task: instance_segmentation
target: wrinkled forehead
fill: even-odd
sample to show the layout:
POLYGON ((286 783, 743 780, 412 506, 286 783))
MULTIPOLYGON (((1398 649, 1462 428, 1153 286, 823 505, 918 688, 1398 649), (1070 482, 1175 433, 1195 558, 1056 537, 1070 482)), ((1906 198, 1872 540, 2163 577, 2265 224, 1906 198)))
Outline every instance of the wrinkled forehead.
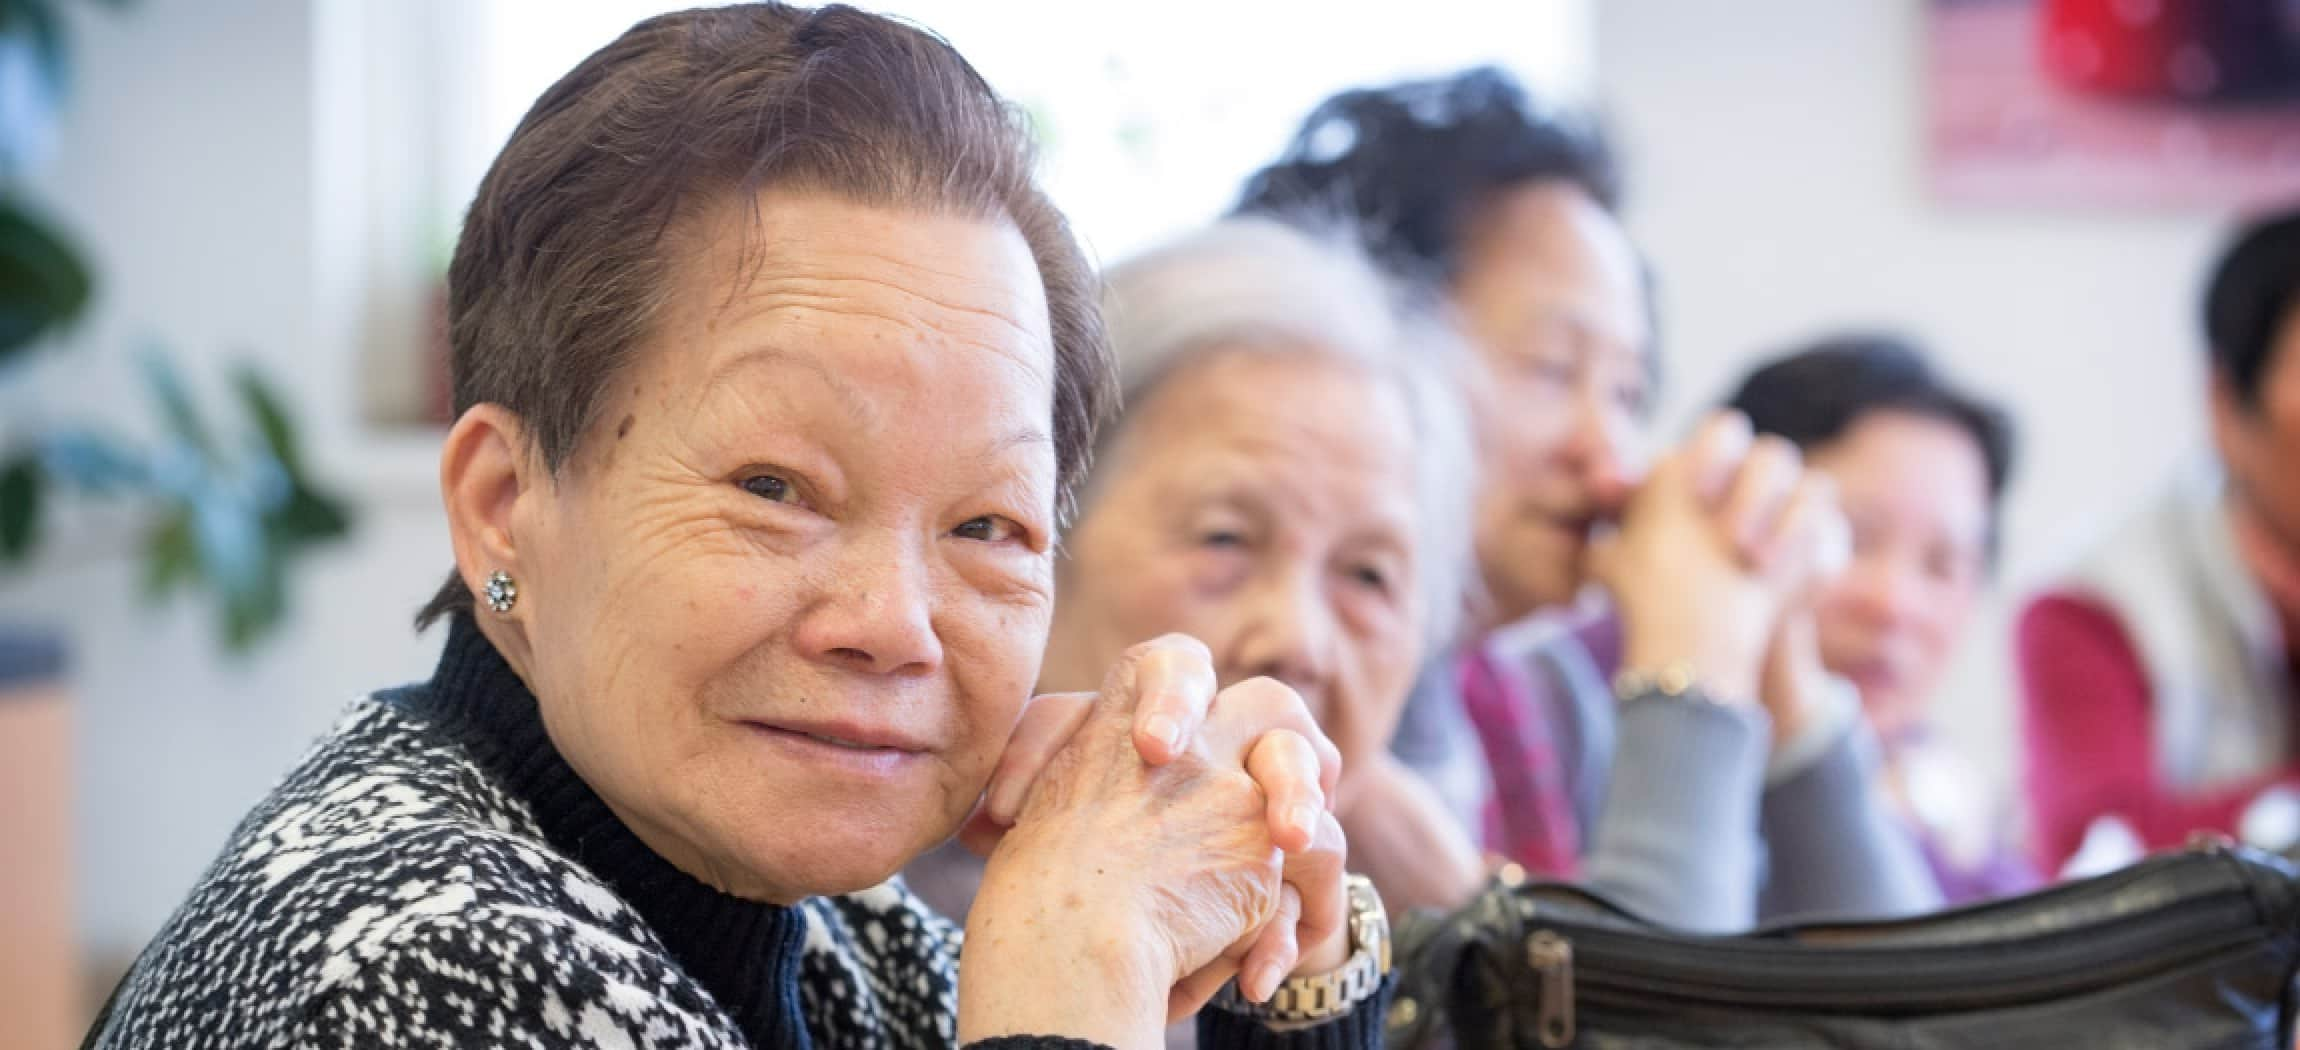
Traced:
POLYGON ((1010 218, 933 205, 870 203, 829 191, 795 187, 764 190, 752 198, 726 197, 707 202, 672 232, 669 267, 674 293, 698 300, 693 304, 729 316, 792 300, 811 299, 826 307, 845 305, 937 324, 957 336, 981 342, 1051 346, 1046 293, 1028 244, 1010 218))
MULTIPOLYGON (((932 445, 919 430, 932 426, 951 449, 1051 445, 1055 368, 1044 293, 1030 249, 1011 223, 946 213, 857 203, 833 194, 762 193, 755 208, 729 202, 687 219, 663 237, 659 296, 632 358, 624 362, 589 430, 614 432, 633 418, 675 417, 672 432, 693 440, 740 437, 756 419, 850 421, 890 449, 932 445)), ((618 445, 611 439, 583 445, 594 454, 618 445)))
POLYGON ((1293 342, 1261 344, 1242 341, 1202 348, 1135 395, 1098 466, 1087 513, 1093 514, 1094 494, 1146 474, 1182 493, 1252 495, 1282 502, 1295 509, 1333 519, 1372 513, 1410 528, 1415 465, 1411 416, 1403 393, 1369 364, 1293 342))

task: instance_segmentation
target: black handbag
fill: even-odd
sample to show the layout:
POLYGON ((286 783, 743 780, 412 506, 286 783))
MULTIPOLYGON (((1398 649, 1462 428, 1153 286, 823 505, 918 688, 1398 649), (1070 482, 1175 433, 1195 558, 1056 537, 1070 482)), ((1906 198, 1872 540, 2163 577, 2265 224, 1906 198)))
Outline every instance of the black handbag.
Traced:
POLYGON ((1561 884, 1494 885, 1466 907, 1444 918, 1408 917, 1397 933, 1400 987, 1389 1017, 1389 1046, 1535 1049, 1814 1048, 1921 1050, 1988 1047, 2183 1050, 2292 1049, 2296 970, 2300 970, 2300 879, 2284 860, 2219 844, 2156 857, 2110 875, 1940 914, 1897 921, 1786 925, 1737 936, 1684 935, 1641 920, 1596 894, 1561 884))

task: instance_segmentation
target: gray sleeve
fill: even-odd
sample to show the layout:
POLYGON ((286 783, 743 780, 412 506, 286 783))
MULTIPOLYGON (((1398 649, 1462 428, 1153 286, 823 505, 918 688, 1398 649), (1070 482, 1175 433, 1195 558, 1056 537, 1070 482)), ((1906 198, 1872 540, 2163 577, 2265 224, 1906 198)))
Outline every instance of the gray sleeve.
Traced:
POLYGON ((1873 738, 1858 720, 1812 762, 1763 793, 1761 825, 1768 869, 1758 908, 1766 920, 1803 916, 1838 918, 1879 918, 1923 913, 1940 907, 1940 894, 1919 847, 1904 823, 1890 811, 1876 781, 1873 738))
POLYGON ((1584 851, 1583 882, 1650 920, 1696 932, 1740 932, 1754 922, 1759 865, 1758 808, 1762 792, 1768 731, 1760 714, 1713 704, 1647 696, 1620 704, 1618 741, 1608 785, 1584 851))

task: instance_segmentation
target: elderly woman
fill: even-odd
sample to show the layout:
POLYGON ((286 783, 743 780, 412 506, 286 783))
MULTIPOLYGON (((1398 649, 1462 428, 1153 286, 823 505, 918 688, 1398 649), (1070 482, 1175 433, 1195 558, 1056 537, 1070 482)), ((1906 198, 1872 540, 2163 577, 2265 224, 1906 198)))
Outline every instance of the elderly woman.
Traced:
POLYGON ((1889 335, 1849 334, 1825 338, 1770 361, 1747 376, 1729 402, 1760 432, 1779 435, 1800 447, 1808 464, 1832 478, 1852 528, 1849 567, 1820 590, 1805 613, 1804 646, 1855 693, 1881 747, 1884 792, 1914 831, 1945 901, 1958 904, 2029 891, 2039 879, 2000 837, 2004 827, 1972 772, 1930 729, 1932 705, 1989 581, 2015 443, 2011 421, 2001 410, 1943 380, 1917 347, 1889 335))
POLYGON ((1024 136, 976 74, 936 38, 850 9, 753 4, 668 15, 639 25, 550 88, 514 133, 473 202, 450 276, 457 420, 440 461, 457 571, 424 615, 450 624, 431 680, 366 698, 250 815, 114 996, 91 1040, 102 1047, 378 1046, 698 1047, 1155 1045, 1168 1019, 1198 1010, 1206 1045, 1374 1046, 1386 965, 1378 901, 1343 882, 1341 832, 1324 806, 1337 760, 1296 694, 1266 680, 1221 689, 1203 647, 1173 639, 1114 652, 1093 699, 1023 711, 1052 622, 1054 529, 1085 462, 1112 377, 1080 252, 1031 178, 1024 136), (1011 814, 964 937, 887 879, 973 811, 995 767, 1011 814), (1033 746, 1000 766, 1012 732, 1033 746))
MULTIPOLYGON (((1048 691, 1089 689, 1132 639, 1174 631, 1203 641, 1222 685, 1265 676, 1293 686, 1342 753, 1344 771, 1334 798, 1345 829, 1368 809, 1410 810, 1419 833, 1352 850, 1352 863, 1373 876, 1387 901, 1442 903, 1447 895, 1427 887, 1433 875, 1480 867, 1474 843, 1420 778, 1402 774, 1387 748, 1420 663, 1459 619, 1469 562, 1470 446, 1461 406, 1443 371, 1451 332, 1410 309, 1349 238, 1318 236, 1268 218, 1228 219, 1113 270, 1104 301, 1122 384, 1124 413, 1105 435, 1056 579, 1060 609, 1037 686, 1048 691)), ((982 862, 948 846, 909 871, 911 886, 948 913, 964 914, 982 862)), ((985 815, 993 824, 1012 818, 995 786, 985 815)))

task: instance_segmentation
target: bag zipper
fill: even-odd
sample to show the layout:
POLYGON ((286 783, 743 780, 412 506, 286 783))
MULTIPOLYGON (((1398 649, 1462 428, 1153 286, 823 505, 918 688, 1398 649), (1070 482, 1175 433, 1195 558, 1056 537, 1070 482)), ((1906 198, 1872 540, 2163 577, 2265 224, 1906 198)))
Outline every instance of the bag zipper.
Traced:
POLYGON ((2107 934, 2099 931, 2024 950, 2016 958, 1975 958, 1968 948, 1843 949, 1811 955, 1804 949, 1685 944, 1611 931, 1582 930, 1571 936, 1546 928, 1528 936, 1528 957, 1543 987, 1538 1021, 1545 1046, 1568 1046, 1575 1026, 1571 1002, 1576 984, 1594 999, 1638 1005, 1658 1002, 1768 1007, 1823 1012, 1904 1013, 1963 1008, 2077 994, 2183 966, 2260 940, 2258 932, 2240 924, 2256 914, 2248 901, 2207 899, 2150 917, 2144 927, 2107 934), (2187 938, 2176 948, 2166 945, 2166 934, 2191 932, 2199 927, 2218 927, 2210 936, 2187 938))
POLYGON ((1540 979, 1540 993, 1536 1036, 1544 1047, 1560 1050, 1571 1045, 1575 1037, 1573 947, 1571 941, 1553 931, 1545 930, 1533 933, 1528 940, 1529 963, 1540 979))

